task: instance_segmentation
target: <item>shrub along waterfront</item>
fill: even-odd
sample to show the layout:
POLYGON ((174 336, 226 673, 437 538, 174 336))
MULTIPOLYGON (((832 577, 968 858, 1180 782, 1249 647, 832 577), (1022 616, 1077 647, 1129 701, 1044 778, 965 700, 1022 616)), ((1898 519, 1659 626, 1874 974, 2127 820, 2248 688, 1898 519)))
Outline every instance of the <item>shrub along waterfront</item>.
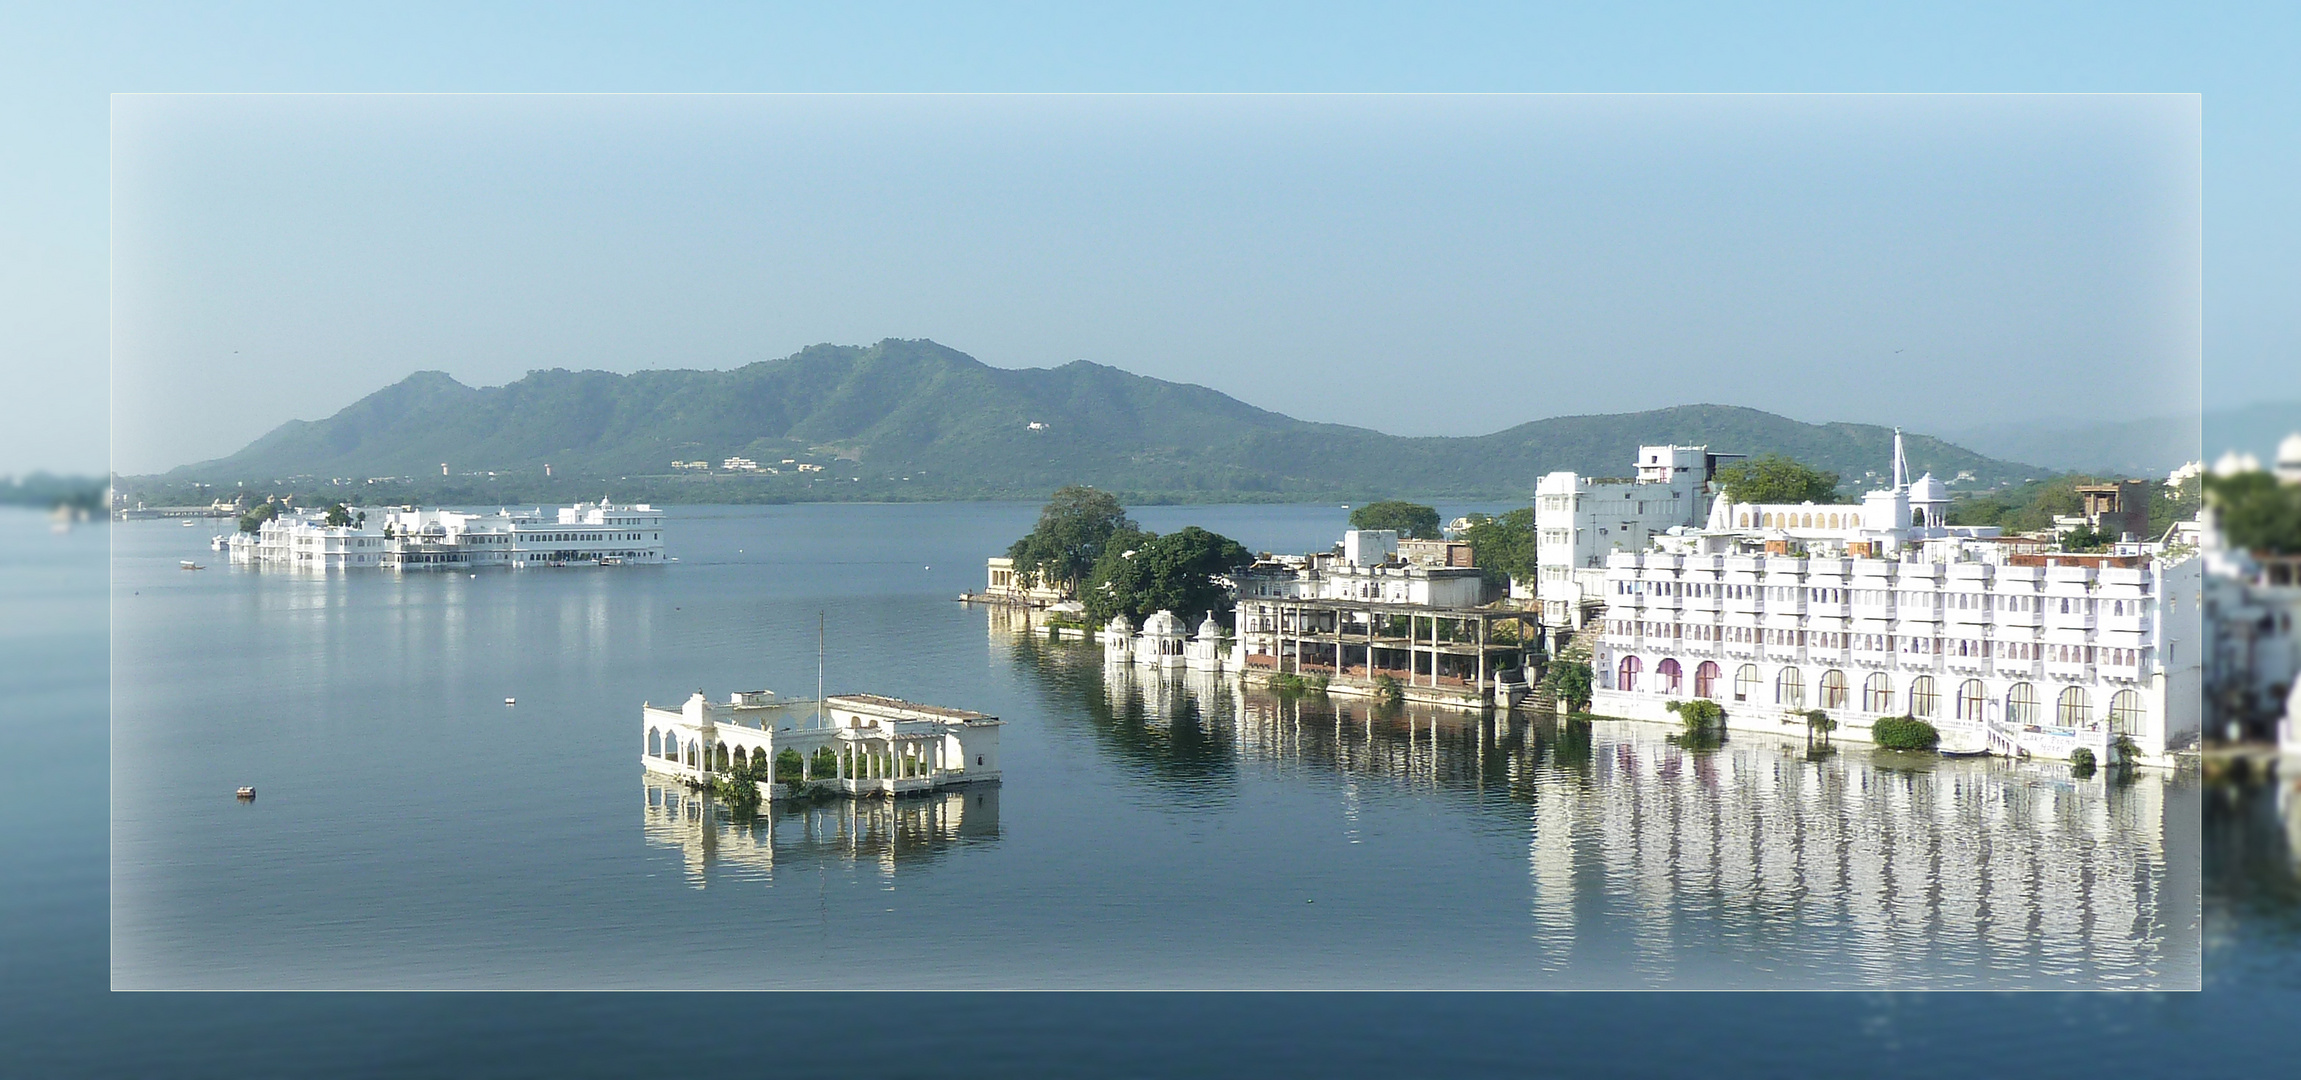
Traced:
POLYGON ((1884 749, 1919 751, 1935 749, 1939 742, 1939 731, 1929 723, 1910 716, 1880 718, 1872 727, 1873 742, 1884 749))

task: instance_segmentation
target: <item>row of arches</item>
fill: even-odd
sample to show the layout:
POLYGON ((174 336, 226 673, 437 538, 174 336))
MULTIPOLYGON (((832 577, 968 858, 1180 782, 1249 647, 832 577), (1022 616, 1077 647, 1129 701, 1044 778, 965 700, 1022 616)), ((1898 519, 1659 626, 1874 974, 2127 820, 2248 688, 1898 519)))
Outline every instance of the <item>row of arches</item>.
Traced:
POLYGON ((1789 513, 1759 512, 1754 526, 1752 513, 1744 512, 1739 515, 1739 528, 1826 528, 1833 529, 1859 527, 1860 523, 1859 515, 1847 513, 1789 513))
POLYGON ((703 746, 692 738, 682 743, 676 733, 652 727, 647 732, 646 752, 648 756, 683 763, 688 767, 723 772, 744 767, 755 757, 764 766, 768 750, 761 746, 754 755, 749 748, 720 743, 703 746))
MULTIPOLYGON (((1861 688, 1860 711, 1876 714, 1905 714, 1927 719, 1940 717, 1942 703, 1935 678, 1921 675, 1911 679, 1904 695, 1898 695, 1893 674, 1875 671, 1866 677, 1861 688)), ((1810 700, 1803 671, 1795 666, 1779 669, 1772 686, 1772 703, 1790 711, 1812 708, 1846 709, 1852 696, 1847 674, 1838 668, 1824 671, 1810 700)), ((2056 695, 2052 720, 2057 727, 2082 728, 2091 726, 2097 718, 2092 693, 2082 686, 2066 686, 2056 695)), ((2008 688, 2003 700, 2002 720, 2016 725, 2043 724, 2042 702, 2035 684, 2020 681, 2008 688)), ((2144 715, 2141 695, 2134 689, 2121 689, 2110 697, 2106 717, 2112 732, 2137 733, 2144 715)), ((1990 698, 1985 684, 1976 678, 1961 682, 1951 702, 1953 718, 1977 723, 1985 718, 1990 698)), ((1655 666, 1650 692, 1666 695, 1685 693, 1685 671, 1675 658, 1665 658, 1655 666)), ((1691 692, 1695 697, 1715 699, 1722 670, 1715 662, 1703 661, 1693 671, 1691 692)), ((1732 700, 1753 701, 1763 681, 1757 664, 1743 664, 1734 675, 1732 700)), ((1636 692, 1646 675, 1642 658, 1626 654, 1616 669, 1616 688, 1636 692)))

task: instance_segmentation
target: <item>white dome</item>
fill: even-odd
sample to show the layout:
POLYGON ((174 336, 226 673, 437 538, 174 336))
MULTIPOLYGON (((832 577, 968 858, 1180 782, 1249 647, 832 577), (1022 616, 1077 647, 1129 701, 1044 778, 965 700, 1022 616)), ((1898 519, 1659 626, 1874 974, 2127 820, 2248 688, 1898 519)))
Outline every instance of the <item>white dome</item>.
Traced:
POLYGON ((2280 442, 2276 456, 2276 463, 2281 468, 2301 466, 2301 430, 2290 434, 2280 442))
POLYGON ((2226 477, 2240 474, 2260 471, 2260 462, 2254 455, 2232 449, 2224 453, 2213 465, 2211 471, 2217 476, 2226 477))
POLYGON ((1185 627, 1181 619, 1168 610, 1161 610, 1146 618, 1144 626, 1145 635, 1179 637, 1184 635, 1185 627))
POLYGON ((1113 615, 1111 620, 1107 623, 1105 628, 1107 632, 1122 635, 1131 635, 1133 627, 1124 614, 1113 615))
POLYGON ((1950 496, 1946 486, 1928 472, 1912 484, 1909 491, 1909 500, 1913 503, 1941 503, 1949 501, 1950 496))
POLYGON ((1222 632, 1219 623, 1210 612, 1198 627, 1197 634, 1199 638, 1212 640, 1220 637, 1222 632))

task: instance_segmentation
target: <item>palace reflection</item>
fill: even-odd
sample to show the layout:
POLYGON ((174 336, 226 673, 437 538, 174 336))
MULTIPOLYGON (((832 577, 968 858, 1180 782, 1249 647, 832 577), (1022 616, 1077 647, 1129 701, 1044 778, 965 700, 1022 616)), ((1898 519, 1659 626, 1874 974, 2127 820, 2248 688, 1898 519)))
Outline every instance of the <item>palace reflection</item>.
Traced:
POLYGON ((678 785, 644 781, 643 833, 648 846, 679 850, 689 884, 698 889, 731 876, 772 881, 776 871, 810 868, 826 861, 873 867, 890 878, 900 866, 919 866, 963 845, 995 841, 999 834, 999 786, 987 785, 903 798, 837 798, 815 803, 760 804, 755 816, 743 817, 717 799, 678 785))
POLYGON ((1522 828, 1527 884, 1525 927, 1543 966, 1577 983, 1667 986, 2015 988, 2191 988, 2200 979, 2198 797, 2195 781, 2153 770, 2071 779, 2065 766, 1889 753, 1856 746, 1810 757, 1802 741, 1738 733, 1713 750, 1680 747, 1666 726, 1614 720, 1587 726, 1517 715, 1271 693, 1205 676, 1101 666, 1098 650, 1015 635, 1006 646, 1055 698, 1053 712, 1083 716, 1121 759, 1159 758, 1152 776, 1238 784, 1264 777, 1343 785, 1336 813, 1352 817, 1373 791, 1443 800, 1461 811, 1466 829, 1522 828))

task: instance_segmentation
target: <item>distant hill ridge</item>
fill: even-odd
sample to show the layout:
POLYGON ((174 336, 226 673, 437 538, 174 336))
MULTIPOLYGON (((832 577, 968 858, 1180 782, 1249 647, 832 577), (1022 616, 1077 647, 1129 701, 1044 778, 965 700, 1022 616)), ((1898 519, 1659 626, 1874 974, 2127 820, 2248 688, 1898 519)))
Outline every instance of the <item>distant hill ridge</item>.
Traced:
MULTIPOLYGON (((468 387, 441 372, 417 372, 321 420, 286 423, 230 457, 178 468, 164 480, 218 482, 393 476, 438 482, 443 461, 457 477, 490 473, 537 483, 547 462, 561 484, 614 481, 619 495, 686 501, 833 498, 1028 498, 1072 482, 1158 497, 1221 500, 1402 494, 1465 498, 1526 498, 1539 474, 1564 468, 1598 476, 1627 473, 1639 443, 1707 444, 1717 452, 1780 452, 1840 473, 1854 489, 1880 476, 1890 460, 1891 430, 1868 424, 1806 424, 1741 406, 1691 405, 1631 414, 1554 417, 1475 437, 1398 437, 1362 428, 1304 421, 1246 404, 1210 388, 1155 379, 1082 360, 1051 369, 1000 369, 932 341, 890 339, 868 347, 824 345, 730 370, 538 371, 499 387, 468 387), (752 458, 784 475, 702 476, 672 470, 671 462, 733 458, 752 458), (784 459, 824 466, 801 474, 784 459)), ((2046 475, 2047 470, 1999 461, 1927 436, 1907 437, 1911 467, 1979 487, 2046 475)))

